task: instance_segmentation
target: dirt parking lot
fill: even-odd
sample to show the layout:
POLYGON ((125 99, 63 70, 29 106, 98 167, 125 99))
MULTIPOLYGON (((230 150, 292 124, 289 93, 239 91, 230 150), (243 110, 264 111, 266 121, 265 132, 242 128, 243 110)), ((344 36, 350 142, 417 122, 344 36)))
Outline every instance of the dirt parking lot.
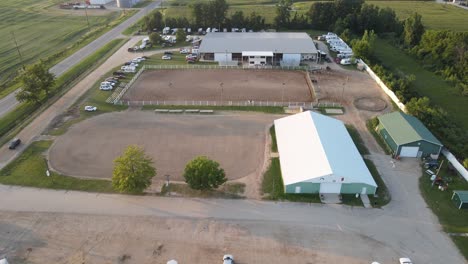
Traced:
POLYGON ((276 223, 249 221, 228 222, 209 219, 192 219, 148 217, 105 216, 46 213, 14 213, 4 212, 0 217, 0 251, 7 253, 11 263, 29 263, 33 264, 46 263, 71 264, 164 264, 171 259, 175 259, 182 264, 190 263, 199 264, 220 264, 224 254, 232 254, 237 264, 278 264, 282 263, 301 264, 315 264, 336 263, 359 264, 369 263, 370 255, 377 256, 381 259, 387 259, 395 254, 392 249, 370 238, 350 233, 344 233, 337 230, 319 227, 312 229, 299 225, 292 227, 276 223))
POLYGON ((228 69, 226 70, 157 70, 144 72, 123 97, 123 100, 138 101, 182 101, 186 100, 205 101, 246 101, 250 100, 259 101, 273 101, 280 102, 284 101, 303 102, 310 102, 313 100, 312 95, 306 80, 305 72, 299 71, 257 70, 240 70, 228 69))
POLYGON ((172 180, 183 180, 182 174, 187 162, 199 155, 205 155, 219 162, 229 179, 237 179, 260 171, 263 162, 266 137, 268 129, 278 115, 235 113, 205 116, 199 115, 156 114, 151 111, 127 111, 100 115, 76 124, 64 135, 56 139, 49 153, 49 161, 52 168, 66 175, 82 177, 111 178, 114 160, 129 145, 134 144, 145 147, 146 152, 154 159, 158 174, 155 180, 165 179, 164 175, 169 174, 172 180))

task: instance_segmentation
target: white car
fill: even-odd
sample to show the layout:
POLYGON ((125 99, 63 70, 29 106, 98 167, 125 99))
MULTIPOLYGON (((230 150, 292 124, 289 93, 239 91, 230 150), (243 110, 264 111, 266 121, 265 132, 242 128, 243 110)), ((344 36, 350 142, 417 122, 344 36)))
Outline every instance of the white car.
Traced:
POLYGON ((234 260, 232 255, 224 255, 223 258, 223 264, 234 264, 234 260))
POLYGON ((412 261, 408 258, 400 258, 399 261, 400 264, 412 264, 412 261))
POLYGON ((166 55, 162 56, 162 59, 165 60, 171 60, 172 58, 172 57, 168 55, 166 55))
POLYGON ((341 65, 350 65, 355 63, 355 61, 351 58, 344 58, 346 59, 342 59, 340 62, 341 65))
POLYGON ((115 86, 116 84, 117 83, 106 81, 102 82, 101 81, 101 86, 112 85, 110 86, 115 86))
POLYGON ((184 49, 180 50, 181 55, 182 54, 186 54, 190 53, 190 50, 188 49, 184 49))
POLYGON ((93 106, 85 106, 84 110, 88 112, 93 112, 97 110, 97 107, 93 106))
POLYGON ((112 86, 108 85, 103 85, 105 86, 100 86, 100 90, 105 91, 110 91, 114 88, 112 86))

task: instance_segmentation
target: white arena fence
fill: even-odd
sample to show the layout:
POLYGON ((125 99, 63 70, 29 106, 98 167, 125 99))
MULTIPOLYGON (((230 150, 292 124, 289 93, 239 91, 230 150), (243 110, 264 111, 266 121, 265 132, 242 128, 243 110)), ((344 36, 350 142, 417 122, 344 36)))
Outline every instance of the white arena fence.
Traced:
MULTIPOLYGON (((164 100, 158 101, 138 101, 120 100, 117 104, 121 105, 136 106, 194 106, 209 106, 213 107, 218 106, 228 106, 247 107, 251 106, 262 107, 295 107, 312 108, 317 107, 317 104, 310 102, 288 102, 266 101, 256 101, 252 100, 242 101, 197 101, 193 100, 175 101, 168 101, 164 100)), ((329 106, 337 107, 339 105, 335 104, 329 104, 329 106)), ((321 103, 321 107, 324 105, 321 103)))
POLYGON ((307 71, 311 69, 307 66, 260 66, 256 67, 240 66, 233 66, 225 65, 227 66, 211 65, 193 65, 187 64, 185 65, 143 65, 140 69, 121 91, 116 94, 112 94, 112 100, 107 100, 111 103, 116 104, 124 104, 121 102, 121 98, 140 76, 145 70, 163 70, 171 69, 175 70, 186 69, 231 69, 254 70, 296 70, 307 71))

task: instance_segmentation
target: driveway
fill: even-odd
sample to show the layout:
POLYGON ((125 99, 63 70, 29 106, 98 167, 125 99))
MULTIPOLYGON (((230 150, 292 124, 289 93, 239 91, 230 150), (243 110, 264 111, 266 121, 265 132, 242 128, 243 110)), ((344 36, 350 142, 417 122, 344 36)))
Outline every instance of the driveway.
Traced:
MULTIPOLYGON (((116 38, 121 38, 124 30, 136 22, 150 11, 160 5, 161 1, 156 1, 141 9, 136 14, 129 18, 95 40, 60 62, 48 70, 58 77, 67 71, 100 48, 116 38)), ((0 100, 0 118, 12 110, 19 103, 15 97, 15 91, 0 100)))

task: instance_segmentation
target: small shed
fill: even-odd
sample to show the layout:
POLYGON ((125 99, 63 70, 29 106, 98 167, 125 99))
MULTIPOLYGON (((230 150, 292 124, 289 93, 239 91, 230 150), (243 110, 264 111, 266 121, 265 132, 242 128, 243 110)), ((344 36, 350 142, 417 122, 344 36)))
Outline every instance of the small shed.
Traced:
POLYGON ((442 149, 443 145, 424 125, 421 121, 414 117, 401 112, 395 112, 387 114, 378 117, 379 122, 377 130, 387 144, 392 150, 394 155, 402 157, 425 157, 432 154, 438 156, 442 149))
POLYGON ((468 209, 468 191, 464 190, 455 190, 454 192, 453 190, 452 200, 457 208, 460 209, 468 209))

